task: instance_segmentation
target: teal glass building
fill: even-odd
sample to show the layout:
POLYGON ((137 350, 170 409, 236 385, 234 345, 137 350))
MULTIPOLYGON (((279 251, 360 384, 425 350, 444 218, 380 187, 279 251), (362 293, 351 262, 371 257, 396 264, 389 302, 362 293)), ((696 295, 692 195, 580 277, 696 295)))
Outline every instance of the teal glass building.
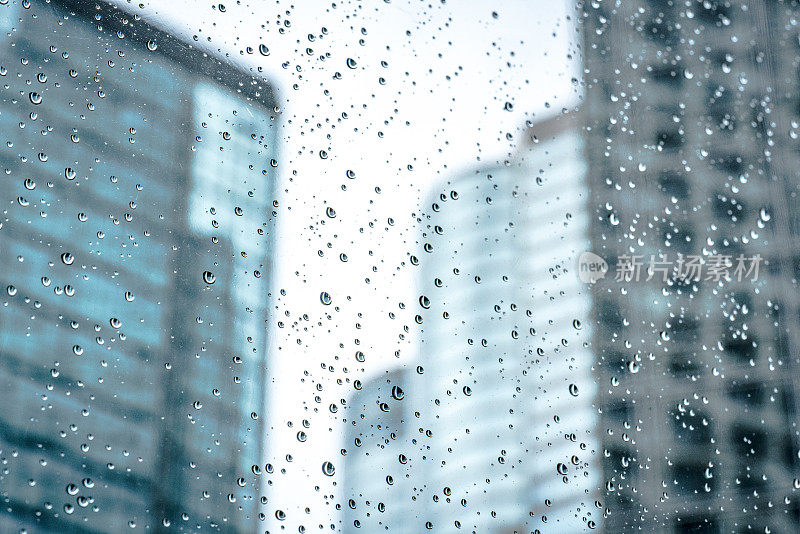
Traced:
POLYGON ((150 531, 253 532, 257 529, 263 432, 267 299, 270 263, 276 157, 277 108, 272 87, 264 79, 232 66, 142 21, 138 15, 101 2, 10 0, 0 5, 0 263, 0 399, 0 532, 97 532, 150 531))

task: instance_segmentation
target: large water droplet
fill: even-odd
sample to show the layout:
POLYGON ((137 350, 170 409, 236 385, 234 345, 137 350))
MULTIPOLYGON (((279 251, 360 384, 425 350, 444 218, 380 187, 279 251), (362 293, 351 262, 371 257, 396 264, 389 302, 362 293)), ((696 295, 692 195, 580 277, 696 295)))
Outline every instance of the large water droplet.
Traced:
POLYGON ((329 461, 325 461, 322 465, 322 472, 327 476, 333 476, 335 473, 335 468, 333 464, 329 461))

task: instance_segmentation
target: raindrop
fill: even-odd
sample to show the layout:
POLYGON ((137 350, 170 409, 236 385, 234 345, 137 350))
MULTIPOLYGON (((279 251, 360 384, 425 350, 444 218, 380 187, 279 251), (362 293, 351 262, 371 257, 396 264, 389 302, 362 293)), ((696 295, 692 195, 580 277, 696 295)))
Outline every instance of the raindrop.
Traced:
POLYGON ((330 305, 332 301, 330 294, 324 291, 320 293, 320 300, 323 305, 330 305))
POLYGON ((213 284, 215 281, 215 275, 210 271, 204 271, 202 275, 203 281, 207 284, 213 284))
POLYGON ((329 476, 333 476, 335 472, 335 468, 333 464, 329 461, 325 461, 322 465, 322 471, 324 475, 329 476))

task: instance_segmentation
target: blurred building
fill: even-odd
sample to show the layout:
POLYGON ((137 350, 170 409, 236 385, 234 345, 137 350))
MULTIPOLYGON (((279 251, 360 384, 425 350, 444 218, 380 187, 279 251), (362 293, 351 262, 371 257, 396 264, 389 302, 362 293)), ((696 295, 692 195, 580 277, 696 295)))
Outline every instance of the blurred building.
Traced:
POLYGON ((405 390, 409 387, 411 369, 396 369, 369 380, 361 386, 347 403, 347 413, 354 416, 348 424, 344 437, 347 454, 344 459, 343 485, 345 492, 342 532, 349 534, 377 531, 386 527, 392 532, 416 532, 420 523, 414 519, 420 505, 414 494, 414 487, 424 482, 414 468, 415 462, 409 463, 409 458, 414 458, 412 442, 414 417, 411 408, 414 400, 406 398, 405 390))
POLYGON ((426 205, 424 242, 433 249, 422 261, 423 291, 423 343, 421 347, 425 406, 420 408, 423 427, 433 433, 425 442, 426 517, 438 532, 581 532, 599 524, 594 489, 599 482, 595 461, 593 391, 589 329, 590 295, 575 274, 576 257, 588 247, 587 195, 580 124, 575 116, 562 116, 531 125, 519 153, 504 166, 481 169, 453 180, 426 205))
MULTIPOLYGON (((403 423, 386 424, 382 432, 355 426, 353 437, 371 445, 349 450, 347 492, 360 503, 345 514, 345 532, 356 522, 369 533, 387 526, 391 532, 414 533, 430 530, 440 533, 582 532, 597 528, 602 511, 595 506, 599 455, 592 432, 596 421, 590 352, 589 291, 575 276, 576 257, 588 248, 587 191, 584 185, 583 141, 577 118, 566 116, 534 124, 527 133, 528 143, 507 165, 477 170, 450 181, 423 206, 424 231, 419 306, 423 332, 419 367, 408 369, 400 381, 406 399, 388 405, 403 423), (376 501, 384 502, 385 513, 375 513, 376 501), (389 475, 397 481, 390 490, 384 477, 389 475), (398 454, 407 456, 407 463, 398 462, 398 454), (394 424, 403 429, 391 436, 394 424)), ((398 378, 376 377, 374 388, 381 388, 381 396, 364 388, 348 409, 360 413, 368 404, 373 412, 398 378)))
POLYGON ((799 532, 797 411, 798 274, 800 270, 798 200, 800 157, 796 141, 800 119, 798 72, 798 7, 796 2, 670 1, 587 2, 583 5, 587 132, 593 251, 609 262, 610 272, 595 288, 595 340, 606 488, 606 532, 710 533, 799 532), (651 256, 671 262, 697 254, 709 263, 713 255, 752 257, 759 253, 766 261, 757 281, 733 279, 721 284, 709 279, 687 282, 671 273, 665 282, 660 274, 647 281, 616 282, 617 258, 624 254, 642 256, 646 267, 651 256))
POLYGON ((257 483, 262 444, 266 300, 270 266, 269 225, 276 151, 274 94, 269 84, 143 22, 138 15, 101 2, 24 0, 0 4, 0 128, 4 142, 0 153, 2 218, 0 222, 0 280, 0 384, 4 406, 0 418, 0 532, 52 532, 193 531, 254 532, 257 528, 257 483))

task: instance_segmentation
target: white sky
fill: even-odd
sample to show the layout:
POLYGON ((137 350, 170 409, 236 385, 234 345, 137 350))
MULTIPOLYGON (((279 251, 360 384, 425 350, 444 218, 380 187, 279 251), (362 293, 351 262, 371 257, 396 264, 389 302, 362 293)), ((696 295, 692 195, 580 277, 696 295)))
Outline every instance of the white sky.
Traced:
POLYGON ((569 0, 502 0, 490 3, 478 0, 412 2, 407 0, 346 2, 288 1, 239 2, 223 0, 224 13, 218 3, 183 0, 146 1, 140 6, 117 0, 127 8, 187 39, 198 36, 198 45, 249 68, 259 68, 277 86, 283 114, 281 128, 278 244, 270 338, 270 394, 266 412, 271 418, 266 439, 271 463, 288 474, 273 474, 264 529, 276 529, 275 509, 287 512, 286 531, 295 532, 301 523, 311 530, 338 520, 328 495, 335 494, 337 477, 323 477, 320 464, 328 459, 338 466, 342 412, 332 417, 327 405, 352 395, 352 383, 336 384, 338 378, 365 379, 415 357, 416 270, 408 265, 408 254, 420 254, 417 241, 424 226, 414 221, 421 202, 434 185, 478 165, 502 161, 510 153, 527 118, 537 120, 577 103, 577 89, 569 80, 580 77, 577 46, 579 35, 566 16, 575 16, 569 0), (295 439, 303 418, 309 420, 308 440, 301 444, 295 439), (354 339, 368 359, 356 368, 354 339), (319 298, 321 290, 331 293, 334 304, 323 307, 319 298), (271 50, 267 58, 257 52, 262 42, 271 50), (335 220, 325 216, 328 205, 336 210, 335 220), (347 168, 356 171, 356 180, 345 178, 347 168), (347 68, 347 58, 356 60, 356 69, 347 68), (346 252, 349 262, 340 262, 339 253, 346 252), (505 102, 513 103, 513 111, 504 111, 505 102), (411 330, 401 342, 404 324, 411 330), (295 457, 290 465, 284 460, 286 453, 295 457), (286 289, 286 297, 278 298, 279 289, 286 289), (329 153, 321 160, 319 150, 329 153))

